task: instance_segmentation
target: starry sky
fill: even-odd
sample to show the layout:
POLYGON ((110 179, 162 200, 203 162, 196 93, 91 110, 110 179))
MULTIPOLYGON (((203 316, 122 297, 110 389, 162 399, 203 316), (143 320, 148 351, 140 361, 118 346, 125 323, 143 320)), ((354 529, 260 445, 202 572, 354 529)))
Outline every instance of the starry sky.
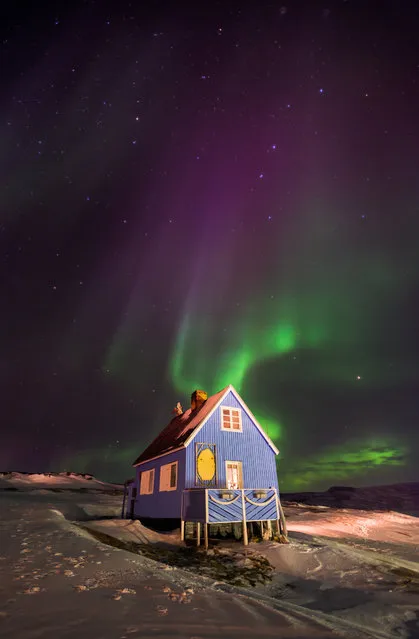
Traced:
POLYGON ((50 4, 8 3, 1 16, 0 171, 0 339, 1 426, 0 469, 5 470, 90 472, 106 480, 121 481, 132 475, 132 462, 170 419, 177 400, 186 408, 195 387, 213 393, 232 383, 281 451, 278 467, 281 490, 320 490, 336 484, 361 485, 418 480, 419 428, 419 46, 419 9, 397 0, 296 0, 284 5, 263 0, 185 3, 75 1, 50 4))

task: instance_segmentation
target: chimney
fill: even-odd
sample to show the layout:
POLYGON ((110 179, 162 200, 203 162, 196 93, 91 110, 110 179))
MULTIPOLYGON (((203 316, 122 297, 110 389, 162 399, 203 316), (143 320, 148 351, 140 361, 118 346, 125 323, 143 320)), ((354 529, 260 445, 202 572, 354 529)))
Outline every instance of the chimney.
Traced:
POLYGON ((179 416, 183 414, 183 409, 179 401, 176 405, 172 412, 176 415, 179 416))
POLYGON ((203 404, 204 404, 208 397, 207 393, 205 391, 201 390, 196 390, 192 393, 191 398, 191 409, 192 411, 197 410, 199 410, 203 404))

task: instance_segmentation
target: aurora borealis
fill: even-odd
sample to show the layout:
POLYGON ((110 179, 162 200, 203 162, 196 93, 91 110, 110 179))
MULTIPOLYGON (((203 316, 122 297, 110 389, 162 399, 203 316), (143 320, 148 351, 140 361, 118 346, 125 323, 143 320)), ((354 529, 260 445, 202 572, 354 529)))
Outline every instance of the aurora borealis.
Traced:
POLYGON ((145 8, 127 2, 46 4, 42 10, 10 6, 2 23, 1 168, 0 240, 2 433, 0 470, 70 470, 121 481, 132 474, 131 463, 168 421, 177 400, 186 406, 191 391, 201 387, 211 394, 232 383, 280 449, 279 478, 282 490, 318 490, 334 484, 360 485, 418 480, 419 428, 419 379, 417 327, 419 323, 419 76, 418 11, 392 2, 335 1, 326 5, 315 0, 279 6, 268 2, 206 2, 199 4, 157 2, 145 8))

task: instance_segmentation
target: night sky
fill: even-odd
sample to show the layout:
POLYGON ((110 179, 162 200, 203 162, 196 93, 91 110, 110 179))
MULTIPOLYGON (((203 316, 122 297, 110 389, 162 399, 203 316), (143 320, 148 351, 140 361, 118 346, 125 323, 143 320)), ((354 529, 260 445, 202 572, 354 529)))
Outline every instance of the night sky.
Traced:
POLYGON ((347 0, 275 2, 94 2, 10 3, 1 17, 0 168, 0 290, 1 470, 89 472, 109 481, 132 477, 132 462, 171 418, 177 400, 186 408, 192 391, 199 387, 211 394, 232 383, 280 449, 279 477, 282 490, 322 489, 335 484, 360 485, 419 480, 419 7, 399 0, 347 0))

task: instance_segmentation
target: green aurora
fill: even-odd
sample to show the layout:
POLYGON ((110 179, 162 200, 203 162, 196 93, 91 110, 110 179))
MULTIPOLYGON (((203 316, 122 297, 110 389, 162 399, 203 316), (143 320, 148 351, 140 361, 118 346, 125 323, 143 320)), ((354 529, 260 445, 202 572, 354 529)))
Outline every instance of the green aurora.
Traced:
MULTIPOLYGON (((242 243, 220 242, 216 257, 210 247, 202 243, 199 260, 191 254, 189 289, 179 301, 179 319, 167 362, 167 381, 182 402, 196 388, 204 388, 210 395, 231 383, 239 392, 280 450, 279 475, 284 490, 308 489, 314 485, 325 487, 337 481, 374 483, 384 469, 407 464, 407 448, 403 442, 395 443, 384 414, 382 426, 377 418, 365 419, 363 405, 354 411, 349 429, 341 428, 342 416, 336 417, 336 425, 329 424, 330 434, 322 439, 313 439, 312 430, 325 430, 312 415, 300 411, 301 399, 291 402, 292 388, 298 388, 306 406, 309 394, 315 416, 333 403, 337 414, 342 413, 346 393, 359 402, 368 393, 386 392, 410 381, 416 374, 416 362, 403 354, 403 365, 398 365, 397 334, 384 339, 378 329, 382 317, 391 320, 395 303, 403 307, 416 281, 417 259, 413 236, 405 244, 403 261, 395 262, 383 257, 378 238, 372 243, 359 243, 355 253, 352 246, 354 231, 344 210, 325 215, 325 205, 313 202, 310 207, 301 207, 299 215, 289 225, 275 252, 275 238, 267 256, 261 255, 249 285, 239 275, 249 270, 242 243), (276 402, 263 389, 273 385, 276 402), (324 399, 321 406, 316 398, 319 392, 324 399), (232 296, 231 292, 237 282, 241 282, 232 296), (304 439, 296 441, 295 431, 304 439), (272 254, 277 256, 273 269, 272 254)), ((141 387, 135 373, 138 364, 137 339, 150 323, 150 315, 134 324, 132 319, 139 316, 138 310, 130 304, 128 316, 120 325, 108 352, 104 367, 117 380, 141 394, 141 387)), ((135 455, 166 424, 160 408, 156 413, 151 434, 128 449, 135 455)), ((155 343, 150 335, 153 352, 161 352, 161 345, 155 343)))
MULTIPOLYGON (((310 362, 293 375, 288 365, 288 380, 278 370, 277 385, 293 382, 327 386, 333 396, 335 390, 354 392, 357 386, 363 392, 394 387, 409 379, 415 368, 415 362, 405 363, 402 369, 385 365, 386 353, 376 338, 378 318, 391 316, 393 303, 398 300, 402 303, 411 282, 401 279, 402 264, 390 264, 378 249, 375 254, 360 247, 355 260, 353 252, 344 251, 350 230, 343 224, 331 224, 323 215, 323 225, 306 214, 301 216, 299 224, 299 255, 305 255, 300 261, 296 260, 295 231, 290 230, 288 246, 282 251, 278 266, 282 273, 283 288, 275 294, 249 295, 221 329, 216 309, 213 314, 200 312, 200 307, 210 307, 195 290, 188 301, 187 311, 180 322, 169 367, 171 379, 177 391, 185 395, 195 388, 204 388, 212 394, 230 383, 241 393, 255 415, 281 450, 284 446, 285 463, 279 461, 279 474, 282 486, 287 490, 306 489, 315 484, 325 485, 338 481, 355 481, 366 477, 372 483, 378 467, 403 466, 406 462, 407 449, 392 437, 380 436, 380 441, 371 441, 371 433, 365 430, 365 438, 353 440, 349 432, 338 447, 323 447, 315 454, 301 459, 295 446, 291 461, 287 460, 287 433, 292 426, 282 414, 280 398, 278 414, 264 404, 254 389, 255 373, 271 362, 272 370, 284 360, 298 362, 302 355, 311 354, 310 362), (205 356, 196 356, 197 346, 205 356)), ((414 258, 413 248, 406 246, 405 265, 414 258)), ((266 277, 257 290, 266 289, 266 277)))

